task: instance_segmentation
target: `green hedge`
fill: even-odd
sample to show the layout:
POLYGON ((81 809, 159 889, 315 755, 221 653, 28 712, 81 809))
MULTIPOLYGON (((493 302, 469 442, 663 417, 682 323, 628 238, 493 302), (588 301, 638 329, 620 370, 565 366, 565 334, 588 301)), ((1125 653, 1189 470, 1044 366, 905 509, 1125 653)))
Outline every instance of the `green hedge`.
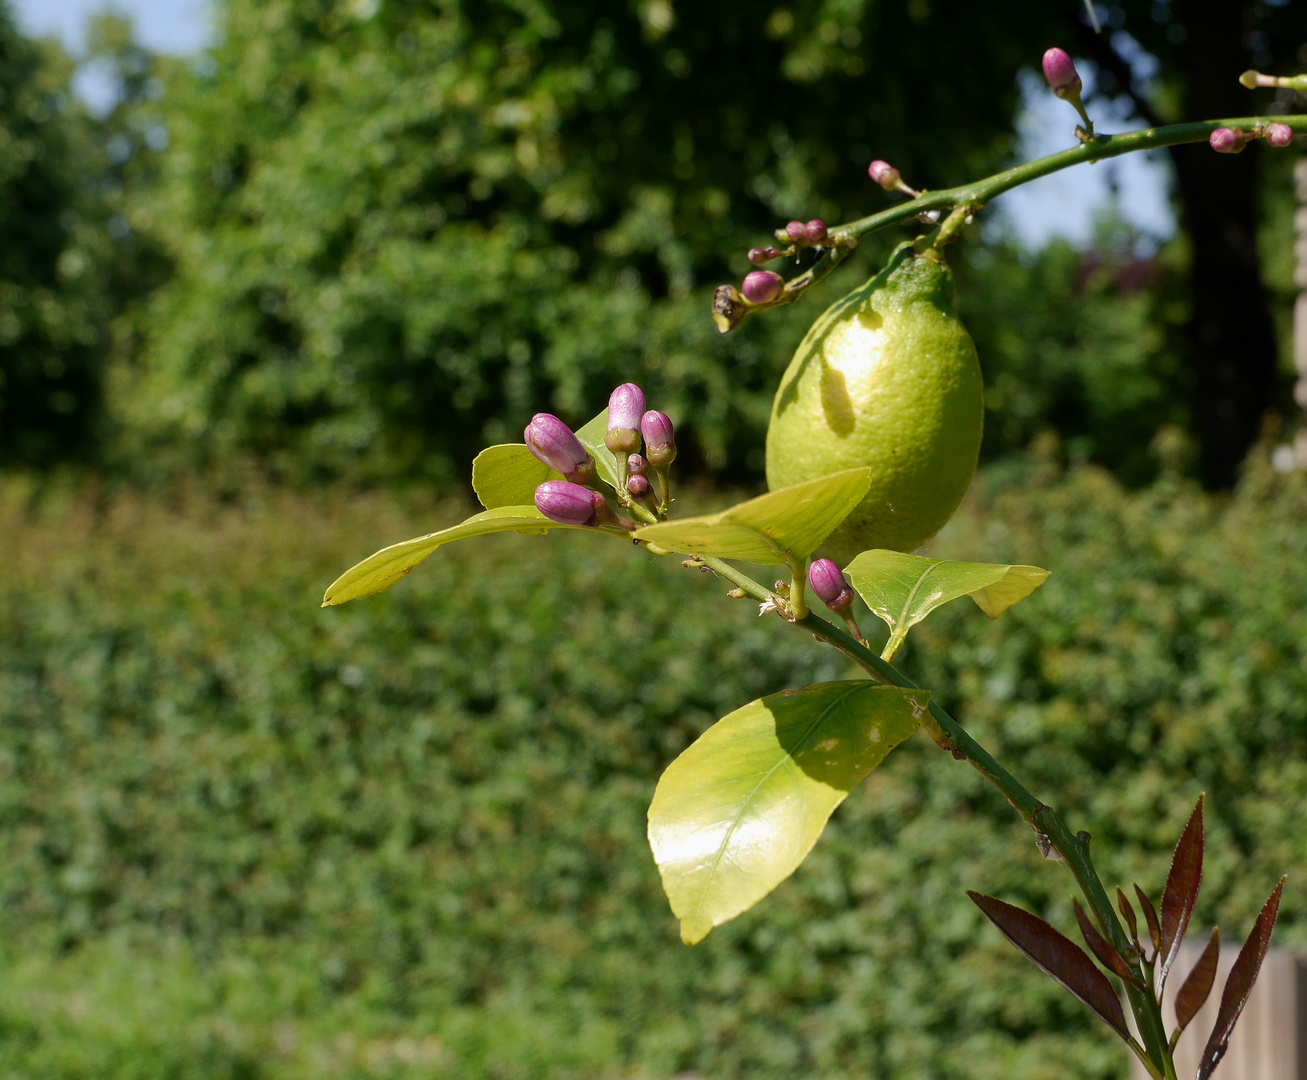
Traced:
MULTIPOLYGON (((1033 905, 1069 929, 1069 876, 1040 862, 1028 830, 964 767, 915 737, 850 798, 805 866, 761 906, 690 950, 681 945, 644 840, 644 812, 660 769, 714 718, 758 694, 847 673, 841 659, 743 603, 728 603, 718 582, 597 537, 498 538, 443 550, 386 596, 319 611, 322 587, 358 556, 448 519, 457 511, 327 493, 318 500, 262 489, 221 504, 196 489, 157 501, 7 480, 0 488, 0 855, 0 1074, 15 1077, 140 1078, 670 1076, 686 1070, 727 1077, 1100 1077, 1124 1075, 1125 1059, 1080 1008, 1003 944, 962 895, 969 886, 1033 905)), ((1092 836, 1105 878, 1160 888, 1170 846, 1199 789, 1209 791, 1209 880, 1196 923, 1218 918, 1241 935, 1278 874, 1307 862, 1307 676, 1301 650, 1307 631, 1307 484, 1255 470, 1228 506, 1168 480, 1130 495, 1093 470, 1060 476, 1050 456, 989 476, 935 549, 965 556, 1036 562, 1055 570, 1044 589, 994 624, 958 603, 918 631, 903 660, 987 743, 1092 836)), ((1280 935, 1301 940, 1305 905, 1291 876, 1280 935)))

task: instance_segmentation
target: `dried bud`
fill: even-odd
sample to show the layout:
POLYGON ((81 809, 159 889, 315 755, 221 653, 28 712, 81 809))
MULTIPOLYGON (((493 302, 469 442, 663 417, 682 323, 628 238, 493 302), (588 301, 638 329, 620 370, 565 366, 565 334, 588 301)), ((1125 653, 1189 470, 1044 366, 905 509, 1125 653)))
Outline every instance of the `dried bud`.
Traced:
POLYGON ((597 491, 566 481, 547 481, 537 487, 534 497, 535 506, 546 518, 559 524, 579 526, 589 526, 597 524, 609 516, 607 505, 602 495, 597 491))
POLYGON ((1081 81, 1071 57, 1061 48, 1054 47, 1047 50, 1042 57, 1042 69, 1050 87, 1058 97, 1066 99, 1074 95, 1078 96, 1081 89, 1081 81))
POLYGON ((631 474, 627 481, 627 491, 633 498, 642 499, 647 495, 650 489, 650 484, 646 477, 641 474, 631 474))
POLYGON ((645 413, 641 422, 641 429, 646 446, 645 455, 649 463, 659 469, 664 468, 674 461, 676 454, 673 425, 668 417, 660 411, 650 410, 645 413))
POLYGON ((901 177, 899 171, 888 163, 882 160, 875 160, 868 166, 868 173, 871 179, 885 190, 897 190, 901 182, 901 177))
POLYGON ((748 259, 751 264, 759 266, 765 264, 771 257, 769 248, 755 247, 748 252, 748 259))
POLYGON ((1218 128, 1213 131, 1209 137, 1209 143, 1212 149, 1218 153, 1229 154, 1239 153, 1246 147, 1247 137, 1242 131, 1228 128, 1218 128))
POLYGON ((805 237, 808 242, 814 244, 822 242, 827 237, 827 228, 824 222, 820 219, 813 219, 806 224, 805 229, 805 237))
POLYGON ((608 411, 608 427, 605 444, 614 454, 631 453, 639 450, 640 444, 639 424, 645 410, 645 398, 641 389, 633 383, 624 383, 616 388, 610 396, 608 411))
POLYGON ((1290 145, 1294 136, 1292 128, 1285 124, 1277 122, 1273 122, 1266 125, 1265 136, 1267 143, 1271 146, 1277 148, 1283 148, 1290 145))
POLYGON ((824 602, 831 611, 839 613, 849 610, 853 602, 853 593, 839 567, 832 560, 823 558, 814 561, 808 569, 808 582, 815 595, 824 602))
POLYGON ((594 464, 588 452, 565 423, 552 414, 540 413, 534 416, 524 431, 524 440, 531 453, 539 460, 576 483, 588 483, 593 480, 595 473, 594 464))
POLYGON ((627 470, 629 475, 644 475, 647 469, 647 460, 637 452, 629 455, 627 463, 627 470))
POLYGON ((749 273, 744 279, 741 290, 745 299, 752 303, 758 304, 765 303, 775 300, 781 293, 784 283, 780 275, 771 271, 762 270, 749 273))
POLYGON ((788 223, 785 228, 785 232, 791 242, 800 242, 804 240, 806 233, 806 227, 804 223, 796 220, 788 223))

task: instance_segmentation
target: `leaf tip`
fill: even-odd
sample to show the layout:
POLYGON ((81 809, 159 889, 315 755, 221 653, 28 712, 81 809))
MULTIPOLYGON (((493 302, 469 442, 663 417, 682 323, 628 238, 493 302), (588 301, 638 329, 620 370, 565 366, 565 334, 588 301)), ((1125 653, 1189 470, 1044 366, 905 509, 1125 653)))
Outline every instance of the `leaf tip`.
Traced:
POLYGON ((680 925, 681 939, 686 946, 694 946, 704 939, 713 928, 713 924, 711 920, 701 915, 697 915, 681 919, 680 925))

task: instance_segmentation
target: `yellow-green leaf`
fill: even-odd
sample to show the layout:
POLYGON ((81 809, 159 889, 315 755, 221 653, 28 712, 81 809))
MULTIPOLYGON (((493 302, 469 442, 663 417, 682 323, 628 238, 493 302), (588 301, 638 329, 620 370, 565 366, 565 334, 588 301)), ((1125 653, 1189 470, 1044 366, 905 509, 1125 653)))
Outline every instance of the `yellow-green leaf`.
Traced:
POLYGON ((1049 571, 1034 566, 970 563, 932 559, 893 551, 880 549, 862 552, 845 569, 846 576, 873 613, 888 624, 894 638, 901 640, 911 628, 940 606, 968 594, 992 620, 1029 595, 1047 579, 1049 571))
POLYGON ((595 462, 598 475, 616 491, 622 487, 619 475, 619 467, 616 457, 607 447, 605 441, 607 435, 608 409, 604 410, 576 432, 577 438, 590 453, 595 462))
POLYGON ((914 731, 928 704, 928 692, 857 681, 827 683, 760 698, 718 721, 671 764, 659 781, 649 812, 648 837, 674 914, 680 919, 683 941, 694 945, 717 926, 750 908, 790 875, 812 849, 830 816, 853 787, 914 731))
POLYGON ((667 521, 642 528, 634 535, 667 550, 685 554, 707 555, 758 563, 802 563, 859 503, 870 487, 870 470, 864 468, 845 471, 765 494, 715 514, 667 521))
POLYGON ((493 445, 481 451, 474 460, 472 468, 472 484, 477 497, 486 509, 533 504, 535 490, 540 484, 550 480, 561 480, 562 475, 538 460, 523 443, 493 445))
POLYGON ((331 606, 371 595, 386 590, 406 575, 440 546, 456 540, 499 532, 538 534, 554 529, 571 529, 588 527, 560 525, 544 518, 533 504, 498 507, 481 512, 450 528, 387 547, 375 553, 345 572, 327 589, 322 606, 331 606))

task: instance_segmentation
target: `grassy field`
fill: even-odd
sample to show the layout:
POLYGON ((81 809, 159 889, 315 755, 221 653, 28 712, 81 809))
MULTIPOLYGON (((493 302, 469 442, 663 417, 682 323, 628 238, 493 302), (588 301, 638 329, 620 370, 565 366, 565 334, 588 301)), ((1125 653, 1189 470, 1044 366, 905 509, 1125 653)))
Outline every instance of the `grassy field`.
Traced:
MULTIPOLYGON (((745 604, 728 603, 718 582, 595 536, 499 537, 445 549, 387 595, 321 611, 323 587, 362 554, 454 519, 467 508, 331 490, 308 496, 254 486, 221 500, 197 486, 154 497, 8 477, 0 488, 0 895, 0 1077, 163 1078, 653 1077, 695 1070, 707 1077, 1103 1077, 1124 1075, 1125 1054, 984 925, 961 891, 970 886, 1035 906, 1069 931, 1070 878, 1039 860, 1028 832, 968 770, 915 737, 847 801, 807 864, 770 899, 693 950, 681 945, 644 840, 644 813, 660 770, 716 717, 765 692, 849 674, 841 659, 745 604)), ((1209 883, 1196 918, 1241 937, 1278 873, 1290 871, 1280 941, 1304 940, 1307 788, 1307 485, 1254 467, 1236 499, 1219 504, 1171 480, 1128 495, 1103 475, 1034 459, 988 474, 934 550, 966 557, 1039 563, 1055 571, 1045 588, 993 625, 962 601, 919 630, 902 661, 1042 794, 1091 832, 1104 878, 1160 890, 1170 845, 1200 789, 1209 792, 1209 883)))

